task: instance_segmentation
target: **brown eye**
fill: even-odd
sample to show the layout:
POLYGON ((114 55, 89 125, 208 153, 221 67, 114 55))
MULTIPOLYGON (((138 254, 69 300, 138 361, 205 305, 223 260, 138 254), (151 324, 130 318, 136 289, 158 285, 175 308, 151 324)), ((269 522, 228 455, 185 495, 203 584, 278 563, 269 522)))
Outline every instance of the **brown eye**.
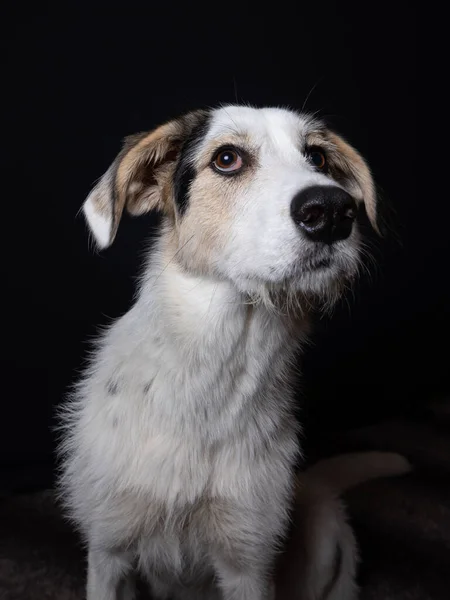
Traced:
POLYGON ((326 157, 324 152, 318 149, 314 148, 308 151, 308 157, 311 162, 316 168, 320 169, 324 169, 326 166, 326 157))
POLYGON ((242 158, 236 150, 232 149, 225 149, 220 151, 216 154, 214 159, 213 164, 216 169, 221 172, 228 173, 235 172, 241 169, 243 163, 242 158))

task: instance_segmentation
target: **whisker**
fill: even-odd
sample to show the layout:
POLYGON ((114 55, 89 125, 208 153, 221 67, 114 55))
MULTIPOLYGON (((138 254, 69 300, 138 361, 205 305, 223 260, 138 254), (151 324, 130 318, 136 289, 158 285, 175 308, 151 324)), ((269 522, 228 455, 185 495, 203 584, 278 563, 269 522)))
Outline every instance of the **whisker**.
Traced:
POLYGON ((312 87, 308 93, 304 101, 300 112, 302 112, 304 111, 308 101, 312 94, 319 84, 323 81, 325 76, 321 76, 312 87))

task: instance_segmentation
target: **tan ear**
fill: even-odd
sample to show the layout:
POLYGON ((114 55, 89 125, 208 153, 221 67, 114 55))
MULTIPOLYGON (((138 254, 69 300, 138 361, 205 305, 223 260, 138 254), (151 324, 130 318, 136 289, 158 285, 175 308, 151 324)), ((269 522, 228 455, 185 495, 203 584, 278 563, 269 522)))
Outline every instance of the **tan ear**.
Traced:
POLYGON ((122 149, 114 162, 98 182, 84 202, 83 211, 88 224, 95 239, 100 248, 105 248, 111 244, 115 238, 122 214, 125 208, 133 215, 140 215, 155 209, 169 212, 170 206, 165 189, 168 179, 174 169, 179 151, 183 143, 204 113, 197 111, 165 124, 150 132, 139 134, 126 138, 122 149))
POLYGON ((364 203, 367 215, 372 226, 377 233, 381 236, 377 221, 377 201, 375 185, 371 172, 366 162, 360 154, 346 141, 340 136, 333 132, 328 132, 328 138, 337 151, 333 155, 333 161, 341 172, 344 174, 346 181, 350 186, 354 186, 353 194, 361 199, 364 203))

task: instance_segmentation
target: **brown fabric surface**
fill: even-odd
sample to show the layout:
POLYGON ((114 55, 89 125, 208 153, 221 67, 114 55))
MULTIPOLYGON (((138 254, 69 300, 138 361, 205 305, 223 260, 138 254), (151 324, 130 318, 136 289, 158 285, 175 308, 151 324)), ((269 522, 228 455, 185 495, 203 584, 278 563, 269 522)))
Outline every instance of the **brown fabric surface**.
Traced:
MULTIPOLYGON (((447 404, 442 404, 423 422, 391 422, 339 435, 330 436, 321 446, 321 455, 351 450, 374 449, 398 451, 406 454, 415 465, 415 472, 402 478, 373 481, 358 487, 347 494, 346 498, 352 523, 359 541, 362 561, 360 569, 361 600, 447 600, 450 596, 450 412, 447 404)), ((77 537, 62 517, 51 492, 17 496, 9 496, 0 500, 0 600, 82 600, 84 589, 84 554, 77 537)))

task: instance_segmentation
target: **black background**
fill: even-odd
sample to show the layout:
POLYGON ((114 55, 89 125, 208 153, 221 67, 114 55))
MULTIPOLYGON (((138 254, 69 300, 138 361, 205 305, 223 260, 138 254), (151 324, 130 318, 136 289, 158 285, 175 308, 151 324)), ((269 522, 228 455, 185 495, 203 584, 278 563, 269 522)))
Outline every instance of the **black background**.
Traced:
POLYGON ((419 142, 418 95, 422 83, 417 69, 416 9, 409 3, 393 3, 389 11, 376 9, 376 3, 226 3, 173 3, 125 4, 88 9, 64 3, 54 7, 13 5, 4 24, 4 95, 3 260, 3 386, 0 431, 1 487, 46 486, 52 475, 54 441, 52 430, 54 409, 76 377, 97 327, 129 308, 147 236, 156 223, 154 216, 124 220, 113 248, 97 254, 89 246, 85 225, 77 213, 92 185, 114 159, 124 135, 151 128, 190 109, 236 101, 262 105, 279 105, 318 111, 365 155, 372 167, 384 202, 396 212, 387 240, 375 243, 373 252, 379 265, 331 319, 320 322, 305 361, 302 394, 307 433, 368 423, 397 414, 416 415, 429 397, 448 392, 446 333, 448 326, 448 207, 443 199, 419 198, 416 181, 423 155, 419 142))

